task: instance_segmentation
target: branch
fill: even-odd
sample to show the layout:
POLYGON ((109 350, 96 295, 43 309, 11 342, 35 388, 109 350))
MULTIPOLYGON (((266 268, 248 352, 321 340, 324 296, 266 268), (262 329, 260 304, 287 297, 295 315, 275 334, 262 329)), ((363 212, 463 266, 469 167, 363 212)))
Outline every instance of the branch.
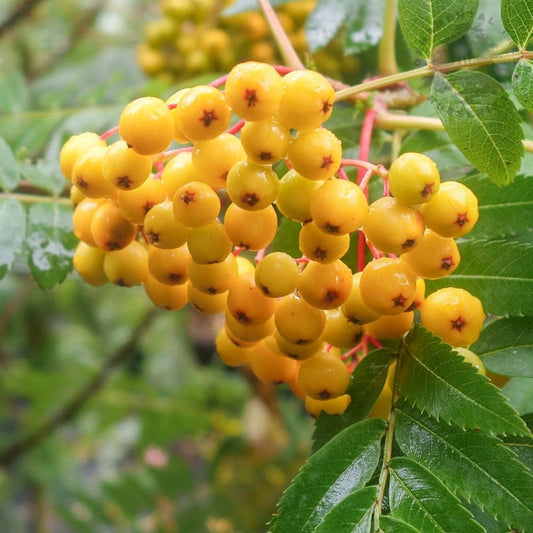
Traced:
POLYGON ((77 392, 70 400, 35 429, 0 452, 0 466, 6 466, 12 463, 22 455, 40 444, 61 425, 75 417, 90 399, 102 389, 114 370, 127 360, 154 319, 157 315, 157 309, 152 309, 145 316, 127 341, 114 352, 110 356, 101 368, 86 385, 77 392))
POLYGON ((17 24, 20 20, 25 18, 29 16, 33 10, 42 0, 24 0, 9 13, 0 24, 0 36, 17 24))
POLYGON ((378 61, 379 73, 382 75, 391 75, 398 72, 398 68, 396 60, 395 35, 396 33, 396 0, 386 0, 384 12, 382 38, 379 45, 378 52, 378 61))

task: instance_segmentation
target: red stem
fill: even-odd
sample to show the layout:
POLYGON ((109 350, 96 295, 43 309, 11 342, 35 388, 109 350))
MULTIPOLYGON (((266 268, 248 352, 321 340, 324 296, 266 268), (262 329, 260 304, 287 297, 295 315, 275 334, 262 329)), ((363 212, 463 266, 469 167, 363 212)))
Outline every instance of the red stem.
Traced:
POLYGON ((119 127, 117 126, 114 127, 101 134, 100 137, 101 140, 105 140, 113 135, 119 131, 119 127))

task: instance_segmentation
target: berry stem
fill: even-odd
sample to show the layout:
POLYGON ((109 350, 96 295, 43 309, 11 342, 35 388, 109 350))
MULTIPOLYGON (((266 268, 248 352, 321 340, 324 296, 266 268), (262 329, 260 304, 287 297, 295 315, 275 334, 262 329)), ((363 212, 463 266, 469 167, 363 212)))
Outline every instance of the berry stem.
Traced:
POLYGON ((72 201, 68 198, 53 196, 47 196, 35 194, 15 193, 0 193, 0 199, 6 199, 11 198, 16 199, 23 203, 30 204, 46 202, 50 202, 72 206, 72 201))
POLYGON ((232 126, 227 130, 227 133, 234 135, 242 129, 245 124, 245 120, 243 119, 241 119, 238 121, 232 126))
POLYGON ((105 140, 115 134, 118 133, 119 129, 119 126, 116 126, 112 128, 101 134, 100 137, 101 140, 105 140))
POLYGON ((386 0, 382 29, 382 37, 378 49, 378 68, 381 75, 392 75, 398 73, 398 68, 396 60, 395 38, 396 30, 396 0, 386 0))
POLYGON ((270 0, 259 0, 260 7, 265 17, 285 63, 291 68, 296 70, 305 69, 305 67, 298 56, 279 20, 275 11, 269 1, 270 0))

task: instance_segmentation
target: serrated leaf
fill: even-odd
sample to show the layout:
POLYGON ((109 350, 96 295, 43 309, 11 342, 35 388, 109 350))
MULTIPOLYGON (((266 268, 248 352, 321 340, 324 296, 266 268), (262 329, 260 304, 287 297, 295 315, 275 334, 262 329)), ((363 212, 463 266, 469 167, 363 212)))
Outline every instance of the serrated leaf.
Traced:
POLYGON ((507 93, 499 83, 487 74, 475 71, 460 71, 445 76, 439 73, 435 74, 431 88, 431 99, 436 111, 451 139, 461 151, 480 171, 485 172, 496 185, 503 186, 512 182, 520 167, 524 151, 522 141, 524 136, 521 126, 521 119, 507 93))
POLYGON ((397 518, 387 515, 380 517, 380 524, 381 530, 385 533, 423 533, 411 525, 397 518))
POLYGON ((408 44, 413 50, 426 59, 430 60, 436 46, 454 41, 466 33, 472 24, 479 6, 479 0, 398 0, 398 16, 403 35, 408 44))
POLYGON ((533 180, 531 176, 518 175, 512 183, 505 187, 497 187, 483 175, 478 174, 471 176, 467 176, 459 181, 471 189, 478 198, 479 208, 479 219, 471 232, 462 239, 491 239, 507 237, 520 234, 533 225, 533 180))
POLYGON ((324 47, 331 41, 354 8, 352 0, 319 0, 313 10, 308 17, 305 26, 305 33, 310 52, 314 52, 324 47))
POLYGON ((533 472, 533 438, 531 437, 508 436, 503 439, 505 445, 518 456, 519 460, 531 471, 533 472))
POLYGON ((61 193, 67 183, 58 166, 52 165, 49 161, 41 160, 35 163, 25 163, 21 165, 20 169, 23 176, 33 185, 55 194, 61 193))
POLYGON ((516 65, 512 75, 512 86, 514 94, 521 105, 528 110, 533 110, 533 63, 531 60, 521 59, 516 65))
POLYGON ((533 7, 530 0, 501 0, 501 14, 503 23, 505 28, 513 40, 520 49, 524 49, 527 45, 533 36, 533 7))
POLYGON ((351 7, 345 29, 345 54, 359 54, 378 44, 381 39, 383 32, 383 19, 385 7, 385 0, 374 0, 370 2, 357 2, 355 6, 351 2, 351 7))
POLYGON ((72 256, 78 241, 72 232, 72 207, 55 202, 42 202, 33 205, 29 208, 27 234, 27 245, 29 249, 29 264, 31 272, 36 281, 41 288, 50 288, 63 281, 72 269, 72 256))
POLYGON ((358 363, 352 374, 350 385, 347 392, 352 398, 351 403, 342 415, 329 415, 322 412, 317 419, 313 436, 313 451, 316 451, 343 429, 363 419, 369 414, 385 383, 389 366, 395 354, 389 349, 379 349, 371 352, 358 363))
POLYGON ((500 14, 500 3, 493 0, 480 0, 477 15, 472 26, 467 33, 465 37, 470 47, 473 56, 480 56, 487 53, 491 49, 501 43, 505 31, 500 14))
POLYGON ((458 244, 461 257, 461 261, 457 269, 451 276, 437 280, 427 280, 427 294, 439 288, 452 285, 457 287, 466 289, 480 299, 486 313, 502 316, 533 315, 533 299, 525 296, 533 293, 533 245, 529 244, 499 241, 466 241, 458 244))
POLYGON ((378 494, 378 486, 369 486, 361 489, 351 494, 329 512, 325 516, 321 522, 314 531, 314 533, 329 533, 333 532, 342 533, 372 533, 372 522, 374 507, 378 494))
POLYGON ((390 462, 389 504, 392 516, 401 519, 425 533, 440 533, 448 531, 461 531, 461 533, 476 532, 483 533, 484 529, 473 521, 472 515, 462 506, 460 502, 438 478, 422 466, 411 460, 404 457, 395 457, 390 462))
POLYGON ((385 428, 385 421, 380 419, 368 419, 348 427, 337 435, 310 458, 283 495, 278 505, 278 513, 270 530, 274 533, 308 533, 313 531, 329 511, 353 492, 365 486, 377 467, 381 449, 381 441, 385 428))
POLYGON ((23 244, 26 230, 26 211, 20 202, 16 199, 7 197, 8 198, 0 198, 0 280, 4 277, 11 266, 15 258, 17 253, 23 244))
POLYGON ((406 337, 400 348, 400 365, 398 377, 400 394, 412 404, 434 417, 462 427, 474 428, 491 433, 527 435, 529 432, 523 421, 501 393, 498 388, 491 384, 487 378, 479 373, 447 344, 441 343, 440 339, 419 325, 415 325, 406 337))
POLYGON ((469 348, 481 357, 484 365, 489 371, 499 374, 515 376, 533 377, 533 317, 516 317, 502 318, 487 325, 482 332, 479 340, 469 348))
POLYGON ((397 421, 395 429, 395 437, 398 444, 407 457, 421 464, 435 475, 453 491, 463 496, 466 500, 471 501, 508 525, 524 531, 533 531, 533 474, 522 465, 514 454, 502 444, 498 438, 471 430, 464 431, 457 427, 434 419, 409 406, 405 401, 400 401, 396 404, 397 412, 397 421))
POLYGON ((4 139, 0 136, 0 188, 8 191, 14 189, 19 184, 20 176, 18 165, 14 155, 10 147, 4 139))

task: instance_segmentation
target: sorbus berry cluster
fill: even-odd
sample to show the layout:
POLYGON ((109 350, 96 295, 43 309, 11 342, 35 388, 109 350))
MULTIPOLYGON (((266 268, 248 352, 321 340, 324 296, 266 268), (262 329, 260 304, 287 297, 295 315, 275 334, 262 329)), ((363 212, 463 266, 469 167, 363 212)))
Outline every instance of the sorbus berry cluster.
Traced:
MULTIPOLYGON (((137 49, 138 63, 147 74, 153 76, 167 76, 174 80, 185 80, 204 72, 226 72, 237 62, 249 60, 276 63, 281 59, 263 13, 253 10, 228 16, 222 11, 233 2, 209 0, 160 0, 161 16, 150 21, 145 26, 144 39, 137 49)), ((309 54, 305 31, 305 22, 316 4, 316 0, 294 0, 275 7, 277 17, 295 49, 303 58, 309 54)), ((339 79, 348 77, 359 71, 359 59, 353 55, 345 55, 343 48, 343 36, 340 35, 327 46, 313 54, 313 61, 319 71, 339 79)))
POLYGON ((249 365, 259 380, 268 383, 288 383, 295 394, 303 398, 308 412, 342 413, 351 400, 347 392, 351 370, 366 353, 369 341, 380 347, 379 340, 400 338, 410 329, 418 308, 422 324, 455 347, 467 347, 478 338, 484 318, 481 302, 466 291, 453 288, 439 290, 425 298, 425 280, 447 276, 457 267, 460 257, 454 238, 465 234, 475 224, 478 214, 476 197, 462 183, 450 181, 442 183, 435 163, 423 154, 405 153, 393 162, 389 172, 368 163, 370 175, 380 174, 391 192, 369 203, 366 187, 347 178, 340 139, 323 125, 331 114, 335 93, 325 77, 311 70, 286 71, 258 61, 237 64, 223 81, 224 91, 207 84, 178 91, 165 102, 155 97, 141 97, 124 106, 117 129, 100 136, 89 131, 72 137, 64 144, 60 156, 61 171, 73 182, 73 229, 80 242, 74 256, 74 268, 87 283, 97 286, 108 282, 123 286, 141 285, 155 305, 173 311, 188 304, 206 314, 224 314, 224 325, 216 339, 217 354, 229 366, 249 365), (299 223, 299 258, 268 248, 276 236, 282 216, 299 223), (354 235, 374 253, 369 263, 362 252, 356 266, 344 261, 354 235), (117 132, 119 139, 109 144, 108 139, 117 132), (255 261, 246 257, 256 251, 255 261))

